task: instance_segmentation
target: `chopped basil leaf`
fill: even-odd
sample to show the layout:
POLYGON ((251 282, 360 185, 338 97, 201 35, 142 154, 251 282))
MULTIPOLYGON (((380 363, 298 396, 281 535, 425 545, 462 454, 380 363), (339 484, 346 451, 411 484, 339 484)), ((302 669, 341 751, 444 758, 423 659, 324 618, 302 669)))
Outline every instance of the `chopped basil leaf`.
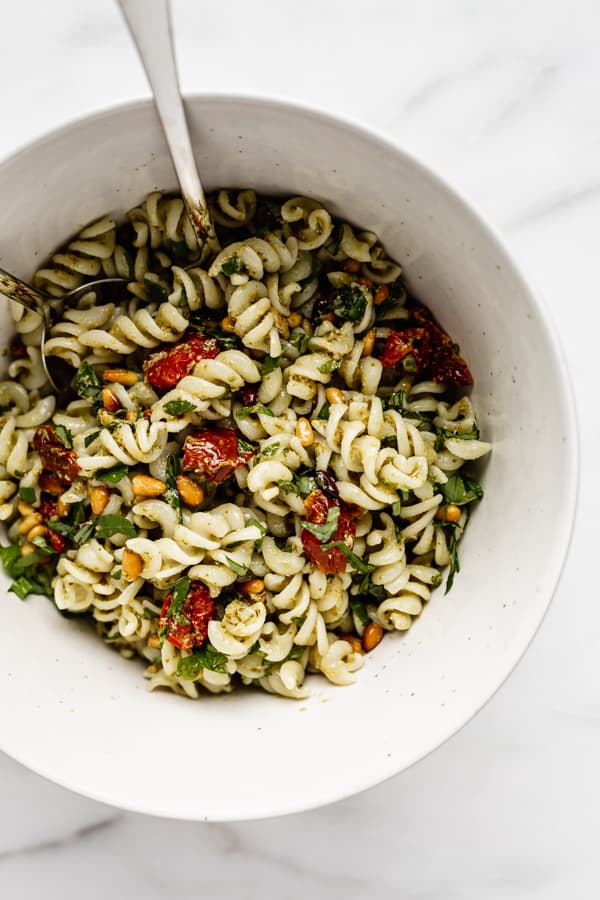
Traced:
POLYGON ((251 516, 247 521, 247 526, 253 526, 257 527, 263 537, 267 532, 267 526, 262 522, 251 516))
POLYGON ((168 415, 174 416, 185 415, 186 413, 195 411, 197 408, 196 404, 183 400, 168 401, 164 406, 164 409, 168 415))
POLYGON ((317 524, 309 522, 304 522, 303 527, 322 542, 328 541, 334 534, 337 529, 340 512, 339 506, 333 506, 328 511, 326 521, 321 524, 317 524))
MULTIPOLYGON (((85 523, 75 530, 73 532, 71 536, 72 543, 76 546, 80 546, 88 540, 93 535, 95 526, 93 522, 90 521, 85 523)), ((51 522, 52 530, 56 530, 53 524, 51 522)))
POLYGON ((458 433, 448 430, 440 428, 436 428, 436 433, 435 450, 440 451, 444 449, 446 440, 452 438, 462 440, 478 440, 480 436, 479 430, 476 425, 470 432, 458 433))
POLYGON ((168 290, 165 284, 156 279, 152 276, 152 272, 144 275, 144 285, 148 294, 152 300, 161 303, 167 300, 168 296, 168 290))
POLYGON ((182 521, 182 508, 181 499, 177 485, 177 477, 180 473, 181 467, 179 458, 172 454, 170 454, 167 459, 165 468, 166 478, 166 490, 164 496, 168 504, 177 512, 179 521, 182 521))
POLYGON ((20 500, 28 504, 33 504, 36 500, 36 493, 34 488, 30 487, 20 487, 18 494, 20 500))
POLYGON ((455 574, 460 571, 460 565, 457 548, 456 530, 453 526, 449 531, 448 540, 448 547, 450 558, 450 562, 449 573, 446 581, 445 594, 447 594, 452 588, 455 574))
POLYGON ((265 447, 264 449, 261 449, 257 456, 257 460, 267 458, 272 456, 276 454, 280 449, 280 442, 273 442, 265 447))
POLYGON ((10 576, 14 577, 13 566, 20 557, 20 547, 14 543, 10 545, 0 547, 0 559, 5 570, 10 576))
MULTIPOLYGON (((110 574, 111 578, 117 581, 121 580, 122 576, 122 569, 120 568, 115 568, 110 574)), ((146 618, 147 617, 142 614, 142 618, 146 618)))
POLYGON ((440 491, 442 494, 446 503, 461 506, 479 499, 483 496, 483 490, 480 484, 476 480, 472 479, 465 475, 454 474, 448 478, 447 483, 439 486, 440 491))
POLYGON ((166 617, 170 620, 179 625, 184 624, 189 624, 189 620, 183 613, 183 608, 191 586, 191 578, 184 576, 175 583, 171 595, 171 599, 169 607, 166 613, 166 617))
POLYGON ((30 594, 39 594, 48 596, 52 596, 51 577, 50 573, 41 570, 39 573, 24 575, 17 578, 9 588, 9 592, 15 593, 20 599, 24 599, 30 594))
POLYGON ((210 643, 206 643, 206 645, 196 650, 191 654, 185 657, 181 657, 177 666, 177 675, 186 680, 191 680, 197 677, 201 673, 203 669, 208 669, 212 671, 224 673, 226 670, 227 656, 216 650, 210 643))
POLYGON ((333 357, 332 357, 324 363, 319 367, 319 371, 323 374, 329 374, 335 371, 340 367, 341 361, 333 357))
POLYGON ((343 235, 343 228, 341 224, 338 224, 334 230, 330 242, 326 245, 326 249, 331 256, 336 256, 339 251, 341 242, 343 235))
POLYGON ((362 625, 366 625, 369 623, 370 619, 364 602, 356 596, 350 595, 349 600, 349 604, 352 611, 362 625))
POLYGON ((86 436, 84 440, 84 445, 86 449, 100 436, 100 431, 96 431, 91 434, 86 436))
POLYGON ((138 535, 132 522, 120 515, 103 515, 98 518, 96 528, 96 537, 102 539, 111 538, 113 535, 120 534, 132 539, 138 535))
POLYGON ((241 455, 251 452, 254 452, 255 448, 252 444, 242 438, 238 435, 237 439, 238 447, 238 454, 241 455))
POLYGON ((305 354, 308 348, 309 337, 303 330, 295 329, 290 336, 289 341, 298 351, 299 355, 305 354))
POLYGON ((305 621, 305 617, 301 616, 296 616, 298 617, 292 617, 292 622, 299 628, 301 628, 305 621))
POLYGON ((31 543, 39 549, 50 555, 56 553, 45 537, 41 536, 37 536, 32 539, 31 543))
POLYGON ((57 436, 63 445, 67 449, 73 449, 73 440, 72 435, 69 429, 62 425, 55 425, 54 430, 57 436))
POLYGON ((286 492, 293 492, 305 496, 309 495, 312 491, 317 489, 318 486, 314 474, 305 472, 304 474, 293 473, 293 482, 287 482, 283 481, 279 482, 279 487, 286 492))
POLYGON ((336 293, 333 300, 333 310, 338 318, 354 322, 359 321, 364 314, 370 294, 365 286, 354 283, 350 285, 343 285, 336 293))
POLYGON ((330 402, 325 402, 319 411, 317 415, 317 419, 322 420, 328 420, 330 413, 330 402))
POLYGON ((237 256, 238 255, 234 255, 221 266, 221 273, 230 276, 237 273, 241 272, 242 268, 242 264, 240 260, 237 256))
POLYGON ((243 407, 236 413, 236 417, 241 419, 249 417, 253 415, 262 414, 272 417, 274 416, 274 412, 264 405, 253 405, 243 407))
POLYGON ((403 357, 402 361, 402 365, 405 372, 412 373, 416 373, 418 370, 418 365, 414 355, 410 353, 403 357))
POLYGON ((94 405, 100 405, 102 385, 98 377, 90 365, 85 360, 79 368, 75 378, 75 388, 79 396, 83 399, 87 400, 94 405))
POLYGON ((281 357, 274 357, 267 355, 263 361, 261 369, 261 375, 265 376, 272 372, 281 365, 281 357))
POLYGON ((401 512, 401 502, 399 501, 395 501, 392 505, 392 515, 395 516, 399 516, 401 512))
POLYGON ((127 465, 123 464, 118 464, 111 468, 94 474, 94 478, 99 481, 113 484, 117 484, 122 478, 128 474, 129 469, 127 465))
POLYGON ((292 647, 292 648, 286 657, 284 661, 291 660, 296 660, 301 659, 307 649, 307 646, 301 646, 297 645, 292 647))
POLYGON ((229 556, 226 556, 227 564, 236 575, 241 576, 247 575, 248 568, 239 564, 229 556))
POLYGON ((371 572, 377 567, 364 561, 350 550, 346 544, 342 541, 334 541, 334 542, 327 544, 322 547, 323 550, 327 550, 337 548, 342 551, 352 566, 360 573, 367 573, 371 572))

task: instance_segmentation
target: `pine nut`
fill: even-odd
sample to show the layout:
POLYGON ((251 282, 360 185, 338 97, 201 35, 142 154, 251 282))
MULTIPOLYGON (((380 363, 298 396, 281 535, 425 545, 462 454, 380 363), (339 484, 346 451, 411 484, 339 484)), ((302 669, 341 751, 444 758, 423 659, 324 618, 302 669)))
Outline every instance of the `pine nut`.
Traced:
POLYGON ((105 410, 113 413, 120 409, 121 404, 117 396, 110 387, 103 387, 101 393, 102 403, 105 410))
POLYGON ((246 594, 252 595, 259 594, 263 592, 265 587, 263 579, 253 579, 239 585, 239 589, 241 593, 246 594))
POLYGON ((375 291, 373 297, 373 301, 375 305, 379 305, 389 298, 389 288, 385 285, 379 285, 375 291))
POLYGON ((363 649, 361 641, 357 636, 344 634, 339 636, 339 639, 345 641, 349 643, 354 653, 362 653, 363 649))
POLYGON ((122 573, 126 581, 133 582, 140 576, 144 565, 142 557, 135 552, 126 548, 123 552, 122 559, 122 573))
POLYGON ((160 640, 158 635, 150 635, 147 640, 148 646, 154 649, 160 649, 160 640))
POLYGON ((383 630, 381 626, 375 622, 371 622, 366 626, 362 639, 362 645, 365 652, 369 652, 375 648, 381 641, 383 637, 383 630))
POLYGON ((153 664, 151 664, 146 669, 147 673, 152 674, 156 674, 159 670, 157 666, 153 664))
POLYGON ((60 518, 64 517, 68 514, 70 509, 70 505, 60 498, 59 498, 57 502, 56 511, 57 516, 60 518))
POLYGON ((357 279, 357 283, 364 286, 370 289, 373 285, 373 283, 369 278, 363 277, 357 279))
POLYGON ((301 324, 302 318, 301 314, 297 313, 291 313, 288 317, 288 324, 290 328, 294 328, 299 326, 301 324))
POLYGON ((345 401, 344 395, 340 389, 333 387, 326 389, 325 394, 326 398, 329 403, 344 403, 345 401))
POLYGON ((147 475, 139 474, 135 474, 131 480, 131 486, 134 494, 138 497, 157 497, 163 495, 166 489, 166 484, 162 481, 147 475))
POLYGON ((371 356, 374 348, 375 340, 375 333, 374 329, 369 330, 363 340, 363 346, 361 356, 365 357, 367 356, 371 356))
POLYGON ((101 515, 106 507, 110 496, 110 489, 103 485, 92 487, 89 491, 90 502, 93 515, 101 515))
POLYGON ((235 320, 230 316, 226 316, 221 322, 221 327, 223 331, 231 333, 235 332, 235 320))
POLYGON ((278 332, 286 339, 290 338, 289 337, 289 329, 288 322, 277 311, 273 311, 272 315, 273 315, 278 332))
POLYGON ((461 512, 459 507, 453 504, 449 504, 451 505, 438 507, 434 518, 439 521, 446 521, 452 523, 458 522, 461 516, 461 512))
POLYGON ((313 443, 314 437, 312 426, 306 417, 300 417, 297 422, 295 432, 300 442, 303 447, 308 447, 313 443))
POLYGON ((34 526, 42 523, 42 518, 40 513, 35 512, 25 517, 19 524, 18 529, 19 534, 27 534, 34 526))
POLYGON ((25 556, 30 554, 31 553, 35 552, 36 549, 34 545, 30 544, 25 544, 21 546, 20 552, 21 556, 25 556))
POLYGON ((27 516, 32 514, 36 511, 33 506, 23 501, 19 501, 17 508, 20 515, 23 516, 27 516))
POLYGON ((335 320, 335 315, 333 312, 329 312, 322 316, 323 321, 328 321, 333 323, 335 320))
POLYGON ((38 524, 33 526, 27 534, 27 541, 30 542, 36 537, 41 537, 48 533, 48 529, 42 524, 38 524))
POLYGON ((130 370, 122 369, 105 369, 102 374, 102 378, 105 382, 116 383, 126 386, 133 386, 139 379, 138 374, 130 370))
POLYGON ((346 272, 355 274, 360 271, 360 261, 350 258, 343 263, 342 268, 346 272))
POLYGON ((194 507, 201 505, 204 499, 204 491, 202 487, 190 478, 184 475, 178 475, 176 478, 177 488, 181 498, 187 506, 194 507))
POLYGON ((137 414, 136 410, 130 409, 131 410, 127 410, 126 415, 125 417, 128 422, 132 423, 136 421, 137 419, 137 414))

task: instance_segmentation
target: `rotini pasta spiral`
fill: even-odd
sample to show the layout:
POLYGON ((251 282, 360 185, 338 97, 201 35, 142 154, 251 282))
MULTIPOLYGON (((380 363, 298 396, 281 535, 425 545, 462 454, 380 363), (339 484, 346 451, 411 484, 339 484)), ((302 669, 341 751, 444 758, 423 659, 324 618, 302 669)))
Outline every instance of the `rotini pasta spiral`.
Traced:
POLYGON ((16 594, 46 593, 63 613, 88 619, 104 641, 126 657, 143 659, 149 690, 164 688, 192 699, 250 685, 295 700, 308 695, 310 679, 318 674, 335 685, 349 685, 385 632, 404 631, 421 615, 448 566, 447 590, 458 570, 457 546, 482 487, 465 469, 492 449, 481 437, 468 388, 472 381, 466 362, 426 308, 407 293, 400 266, 390 259, 375 233, 335 219, 315 197, 263 198, 248 190, 220 190, 208 198, 223 250, 199 245, 180 196, 153 191, 118 224, 107 216, 86 227, 36 273, 35 283, 55 298, 104 274, 125 280, 107 304, 91 289, 56 319, 44 348, 73 367, 76 398, 60 409, 44 380, 39 317, 12 304, 16 328, 6 380, 0 382, 0 516, 11 542, 0 553, 16 594))

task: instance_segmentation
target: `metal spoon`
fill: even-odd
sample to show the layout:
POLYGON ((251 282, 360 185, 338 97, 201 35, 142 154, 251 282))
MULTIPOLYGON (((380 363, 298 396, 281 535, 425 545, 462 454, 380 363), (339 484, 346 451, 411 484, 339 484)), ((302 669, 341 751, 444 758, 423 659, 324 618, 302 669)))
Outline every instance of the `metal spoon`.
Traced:
MULTIPOLYGON (((163 128, 185 205, 200 246, 204 245, 214 252, 220 248, 208 208, 195 161, 178 82, 172 38, 169 0, 118 0, 148 77, 161 123, 163 128)), ((56 301, 10 273, 0 269, 0 292, 42 317, 41 359, 44 371, 59 400, 72 392, 73 368, 61 357, 45 356, 45 345, 48 332, 58 315, 54 307, 58 305, 61 311, 75 305, 84 293, 93 289, 102 290, 103 286, 114 283, 125 283, 125 279, 108 278, 86 283, 56 301)))
POLYGON ((41 360, 44 371, 57 396, 58 402, 72 394, 71 384, 74 373, 73 367, 60 357, 46 356, 45 345, 50 329, 65 308, 76 306, 81 297, 91 290, 102 291, 108 285, 120 284, 125 285, 127 281, 121 278, 106 278, 88 282, 58 298, 50 297, 5 270, 0 269, 0 292, 29 310, 39 315, 42 319, 41 360))
POLYGON ((220 249, 201 183, 193 152, 178 81, 172 36, 169 0, 118 0, 147 76, 168 146, 186 208, 200 245, 205 242, 212 251, 220 249))

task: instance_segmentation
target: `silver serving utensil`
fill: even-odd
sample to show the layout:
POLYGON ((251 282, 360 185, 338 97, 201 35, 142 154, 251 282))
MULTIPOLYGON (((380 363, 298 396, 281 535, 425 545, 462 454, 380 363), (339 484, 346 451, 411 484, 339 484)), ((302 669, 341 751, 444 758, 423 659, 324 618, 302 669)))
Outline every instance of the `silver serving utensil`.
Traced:
POLYGON ((169 0, 117 0, 120 6, 148 78, 177 177, 184 202, 200 246, 205 243, 213 251, 219 250, 219 244, 205 198, 194 156, 178 81, 172 36, 169 0))
MULTIPOLYGON (((200 246, 204 246, 215 252, 220 247, 208 208, 195 161, 178 82, 172 38, 169 0, 118 0, 144 67, 150 84, 186 208, 200 246)), ((42 317, 41 360, 49 382, 60 398, 72 394, 73 369, 64 359, 44 354, 47 335, 57 316, 56 306, 61 310, 76 305, 81 296, 89 290, 102 290, 102 286, 114 283, 126 283, 125 279, 108 278, 86 283, 56 301, 10 273, 0 269, 0 292, 42 317)))
POLYGON ((65 308, 76 306, 81 297, 91 290, 98 292, 108 285, 127 284, 127 280, 120 278, 106 278, 88 282, 58 298, 47 295, 15 276, 0 268, 0 293, 40 316, 42 321, 41 354, 42 365, 48 380, 60 399, 72 393, 71 384, 74 374, 74 368, 60 357, 46 356, 45 345, 50 329, 65 308))

